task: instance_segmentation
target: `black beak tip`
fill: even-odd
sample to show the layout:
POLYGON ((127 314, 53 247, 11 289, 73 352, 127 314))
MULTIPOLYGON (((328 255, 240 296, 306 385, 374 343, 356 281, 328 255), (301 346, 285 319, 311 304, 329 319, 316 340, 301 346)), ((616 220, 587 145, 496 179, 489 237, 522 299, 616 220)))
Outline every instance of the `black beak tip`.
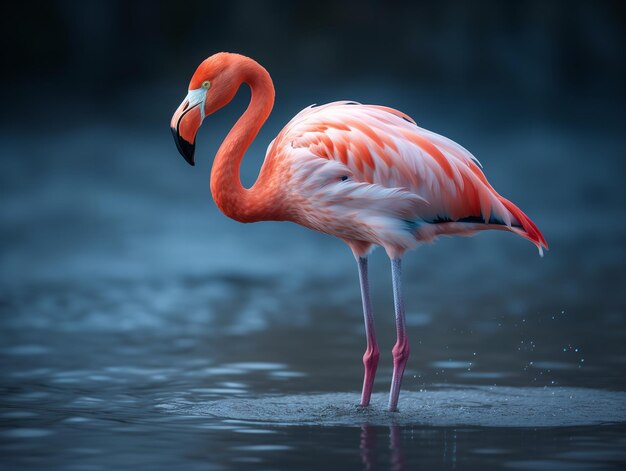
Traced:
POLYGON ((170 128, 172 133, 178 150, 188 164, 195 166, 194 156, 195 150, 195 143, 190 143, 181 137, 175 128, 170 128))

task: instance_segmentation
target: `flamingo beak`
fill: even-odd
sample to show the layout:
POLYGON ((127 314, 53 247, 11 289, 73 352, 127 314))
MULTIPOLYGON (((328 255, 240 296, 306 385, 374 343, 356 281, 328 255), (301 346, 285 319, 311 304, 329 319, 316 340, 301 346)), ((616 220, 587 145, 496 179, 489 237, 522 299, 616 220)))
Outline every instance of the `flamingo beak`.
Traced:
POLYGON ((206 96, 206 89, 198 89, 196 90, 190 90, 187 96, 175 112, 171 120, 170 127, 178 150, 184 158, 190 165, 194 166, 195 139, 199 128, 205 116, 205 112, 204 108, 206 96))

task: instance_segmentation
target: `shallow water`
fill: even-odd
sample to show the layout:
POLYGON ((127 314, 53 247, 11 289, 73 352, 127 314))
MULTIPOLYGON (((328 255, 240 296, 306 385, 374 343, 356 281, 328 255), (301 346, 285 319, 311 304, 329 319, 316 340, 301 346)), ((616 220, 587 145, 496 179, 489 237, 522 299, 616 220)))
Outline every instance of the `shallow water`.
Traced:
MULTIPOLYGON (((374 307, 382 355, 371 410, 356 407, 362 376, 363 330, 356 267, 346 247, 330 238, 286 224, 240 225, 221 216, 210 201, 207 182, 209 159, 200 157, 196 170, 180 165, 167 133, 94 125, 34 141, 7 134, 2 140, 2 168, 2 292, 0 298, 0 467, 7 469, 437 469, 621 469, 626 463, 626 321, 625 226, 620 203, 626 196, 620 178, 625 165, 616 156, 625 145, 621 132, 590 136, 548 126, 486 134, 487 126, 462 127, 447 115, 429 124, 474 148, 495 185, 524 208, 544 231, 553 249, 541 260, 532 246, 506 233, 482 234, 472 239, 446 239, 410 254, 403 265, 411 352, 397 415, 384 411, 391 373, 391 348, 394 334, 389 269, 382 252, 375 253, 371 261, 374 307), (587 159, 600 142, 606 145, 591 170, 587 159), (497 151, 505 144, 510 151, 505 160, 497 151), (29 155, 45 155, 47 159, 29 160, 29 155), (602 220, 602 230, 587 223, 602 220), (523 185, 532 178, 533 192, 523 185)), ((258 160, 252 159, 243 173, 251 176, 258 160)))
MULTIPOLYGON (((390 377, 390 357, 383 354, 370 410, 357 407, 360 382, 362 341, 358 298, 348 302, 329 298, 321 311, 306 293, 311 287, 292 287, 293 304, 277 282, 264 281, 262 289, 254 279, 205 279, 166 284, 99 283, 93 286, 57 286, 3 297, 1 450, 6 469, 100 469, 145 467, 153 469, 267 469, 304 468, 412 469, 416 464, 426 467, 498 467, 518 469, 616 469, 626 461, 626 391, 623 375, 615 373, 624 365, 620 335, 606 331, 601 352, 586 342, 540 341, 546 323, 559 325, 563 338, 576 339, 580 333, 564 312, 544 320, 542 316, 487 319, 482 316, 455 319, 411 314, 410 331, 414 346, 397 415, 385 411, 386 391, 390 377), (249 292, 271 305, 251 312, 249 292), (294 312, 288 320, 273 317, 289 308, 294 312), (243 312, 257 320, 245 322, 243 312)), ((392 346, 392 322, 379 322, 383 348, 392 346)))
POLYGON ((222 399, 199 404, 183 399, 173 407, 169 404, 161 406, 167 409, 197 416, 211 416, 233 421, 240 421, 255 424, 342 426, 369 425, 459 427, 504 427, 529 428, 599 425, 626 422, 626 393, 578 388, 521 388, 490 386, 467 386, 448 385, 438 387, 434 390, 404 393, 401 413, 391 413, 386 410, 386 395, 374 394, 369 408, 358 407, 360 394, 334 393, 311 395, 283 395, 246 399, 240 397, 230 400, 222 399))

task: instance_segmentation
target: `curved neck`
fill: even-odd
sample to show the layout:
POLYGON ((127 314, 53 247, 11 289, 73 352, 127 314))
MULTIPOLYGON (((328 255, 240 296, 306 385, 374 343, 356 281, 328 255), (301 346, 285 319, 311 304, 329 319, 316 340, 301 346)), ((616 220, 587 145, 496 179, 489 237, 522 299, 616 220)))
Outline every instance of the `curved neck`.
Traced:
POLYGON ((267 71, 257 63, 248 59, 241 62, 238 67, 239 83, 247 83, 251 90, 251 100, 246 110, 230 131, 217 152, 212 169, 210 182, 212 195, 219 209, 227 216, 241 222, 251 222, 272 219, 272 207, 276 196, 272 192, 270 186, 264 184, 265 178, 265 172, 261 172, 254 185, 249 189, 244 188, 240 180, 240 164, 245 152, 255 138, 271 112, 273 106, 275 93, 272 81, 267 71))

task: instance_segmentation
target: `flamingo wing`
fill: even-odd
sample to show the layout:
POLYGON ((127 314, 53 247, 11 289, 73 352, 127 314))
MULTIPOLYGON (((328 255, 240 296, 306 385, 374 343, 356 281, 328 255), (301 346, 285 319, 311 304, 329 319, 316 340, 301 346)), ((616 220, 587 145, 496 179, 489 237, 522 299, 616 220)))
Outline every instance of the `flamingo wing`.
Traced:
MULTIPOLYGON (((315 193, 314 199, 323 206, 342 205, 342 211, 378 224, 376 230, 386 226, 391 232, 379 238, 389 240, 390 235, 411 233, 412 240, 429 240, 441 234, 468 233, 490 228, 510 230, 532 241, 540 250, 547 245, 541 233, 530 219, 512 203, 499 195, 485 178, 479 162, 470 152, 450 139, 420 127, 407 115, 391 108, 343 101, 305 108, 289 122, 270 146, 269 152, 288 154, 293 163, 294 181, 310 196, 315 193)), ((406 241, 392 241, 393 244, 411 247, 406 241)), ((385 241, 372 240, 383 246, 385 241)))

